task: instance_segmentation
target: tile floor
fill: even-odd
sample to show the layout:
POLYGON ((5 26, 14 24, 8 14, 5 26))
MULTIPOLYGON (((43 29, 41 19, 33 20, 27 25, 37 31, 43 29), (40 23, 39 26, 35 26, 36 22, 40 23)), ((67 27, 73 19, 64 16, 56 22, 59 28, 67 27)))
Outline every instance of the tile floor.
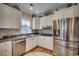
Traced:
POLYGON ((30 52, 25 54, 24 56, 52 56, 53 52, 49 50, 39 47, 37 47, 31 51, 30 52))

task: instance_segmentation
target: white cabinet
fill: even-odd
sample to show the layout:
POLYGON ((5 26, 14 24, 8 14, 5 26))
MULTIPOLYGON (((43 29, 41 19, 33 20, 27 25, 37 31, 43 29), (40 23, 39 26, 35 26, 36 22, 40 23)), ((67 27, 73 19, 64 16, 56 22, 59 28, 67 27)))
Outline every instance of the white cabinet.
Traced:
POLYGON ((32 44, 33 42, 33 47, 32 48, 36 47, 38 42, 37 39, 38 41, 38 36, 33 36, 32 41, 33 41, 32 44))
POLYGON ((53 15, 53 20, 58 20, 63 18, 64 9, 60 9, 62 10, 55 11, 53 15))
POLYGON ((42 29, 45 25, 45 21, 46 23, 45 17, 41 17, 40 20, 40 29, 42 29))
POLYGON ((26 52, 31 50, 32 49, 37 46, 37 40, 36 36, 31 37, 27 38, 26 39, 26 52))
MULTIPOLYGON (((62 18, 71 18, 79 16, 79 3, 78 5, 74 5, 74 6, 62 9, 63 11, 62 10, 63 14, 62 16, 64 17, 62 18)), ((60 15, 61 17, 61 13, 59 13, 60 15)), ((59 11, 60 11, 60 10, 59 9, 59 11)))
POLYGON ((51 26, 52 26, 53 16, 54 15, 50 15, 46 16, 46 24, 44 25, 51 26))
POLYGON ((79 4, 75 6, 75 7, 76 12, 75 10, 76 15, 75 13, 76 17, 78 16, 79 18, 79 4))
POLYGON ((18 10, 8 6, 4 4, 0 4, 0 28, 20 28, 20 24, 21 16, 22 15, 21 11, 18 10))
POLYGON ((53 38, 51 37, 45 37, 45 48, 52 50, 53 50, 53 38))
POLYGON ((26 52, 30 50, 31 50, 33 45, 32 44, 32 38, 30 37, 28 38, 26 38, 26 52))
POLYGON ((56 20, 66 18, 71 18, 79 16, 79 5, 74 5, 74 6, 66 8, 64 8, 54 12, 53 16, 53 20, 56 20))
POLYGON ((40 18, 39 17, 35 17, 34 19, 33 17, 33 29, 40 29, 40 18))
POLYGON ((49 15, 49 16, 40 17, 40 29, 42 29, 44 27, 48 26, 52 26, 53 15, 49 15))
POLYGON ((75 9, 74 11, 74 6, 67 8, 64 9, 64 13, 63 17, 66 18, 74 17, 74 13, 75 9))
POLYGON ((40 36, 40 39, 38 39, 38 46, 42 46, 40 47, 46 48, 50 50, 53 50, 53 37, 44 36, 40 36))
POLYGON ((12 41, 10 41, 6 42, 0 43, 0 56, 12 56, 12 41))
POLYGON ((27 38, 26 39, 26 52, 27 52, 36 47, 37 46, 38 46, 51 50, 53 50, 53 39, 54 38, 45 36, 41 36, 37 35, 39 36, 35 36, 27 38))
POLYGON ((44 45, 45 41, 43 36, 39 36, 38 42, 38 46, 45 47, 45 43, 44 45))

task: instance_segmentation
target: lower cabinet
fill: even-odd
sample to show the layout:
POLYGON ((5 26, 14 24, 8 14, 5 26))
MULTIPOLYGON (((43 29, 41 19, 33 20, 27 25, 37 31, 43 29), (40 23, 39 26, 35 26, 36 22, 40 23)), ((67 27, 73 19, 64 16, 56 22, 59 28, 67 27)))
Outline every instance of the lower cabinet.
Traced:
POLYGON ((26 52, 30 51, 32 49, 37 46, 37 39, 34 35, 33 37, 26 38, 26 52))
POLYGON ((51 50, 53 50, 53 37, 45 36, 40 36, 40 39, 38 39, 38 46, 51 50))
POLYGON ((33 38, 32 36, 32 48, 35 48, 37 46, 38 40, 38 36, 34 36, 33 38))
POLYGON ((34 37, 30 37, 26 38, 26 52, 27 52, 36 47, 37 46, 38 46, 51 50, 53 50, 53 38, 52 37, 42 36, 32 36, 34 37))
POLYGON ((45 43, 44 45, 45 41, 45 40, 43 36, 39 36, 38 42, 38 46, 45 47, 45 43))
POLYGON ((26 52, 32 49, 32 38, 30 37, 28 38, 26 38, 26 52))
POLYGON ((12 41, 10 41, 6 42, 0 43, 0 56, 12 56, 12 41))

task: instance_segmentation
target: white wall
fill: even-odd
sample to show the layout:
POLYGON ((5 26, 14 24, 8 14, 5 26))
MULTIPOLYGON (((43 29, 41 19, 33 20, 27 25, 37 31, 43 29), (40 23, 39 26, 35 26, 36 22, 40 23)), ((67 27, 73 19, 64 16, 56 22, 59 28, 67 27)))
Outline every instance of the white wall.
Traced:
MULTIPOLYGON (((0 36, 1 34, 8 35, 20 33, 20 29, 1 29, 0 27, 0 36)), ((32 22, 32 17, 31 16, 26 14, 23 12, 22 14, 22 18, 26 19, 27 20, 32 22)))

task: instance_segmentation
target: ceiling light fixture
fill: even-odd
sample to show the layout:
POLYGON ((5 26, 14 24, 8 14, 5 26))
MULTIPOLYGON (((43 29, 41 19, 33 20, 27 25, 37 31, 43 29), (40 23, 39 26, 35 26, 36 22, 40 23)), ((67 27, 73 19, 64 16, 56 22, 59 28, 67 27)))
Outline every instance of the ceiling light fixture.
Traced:
POLYGON ((37 14, 40 12, 36 11, 36 15, 37 14))
POLYGON ((32 4, 30 4, 30 10, 32 10, 34 5, 32 4))
POLYGON ((30 11, 31 10, 34 8, 30 7, 30 11))

